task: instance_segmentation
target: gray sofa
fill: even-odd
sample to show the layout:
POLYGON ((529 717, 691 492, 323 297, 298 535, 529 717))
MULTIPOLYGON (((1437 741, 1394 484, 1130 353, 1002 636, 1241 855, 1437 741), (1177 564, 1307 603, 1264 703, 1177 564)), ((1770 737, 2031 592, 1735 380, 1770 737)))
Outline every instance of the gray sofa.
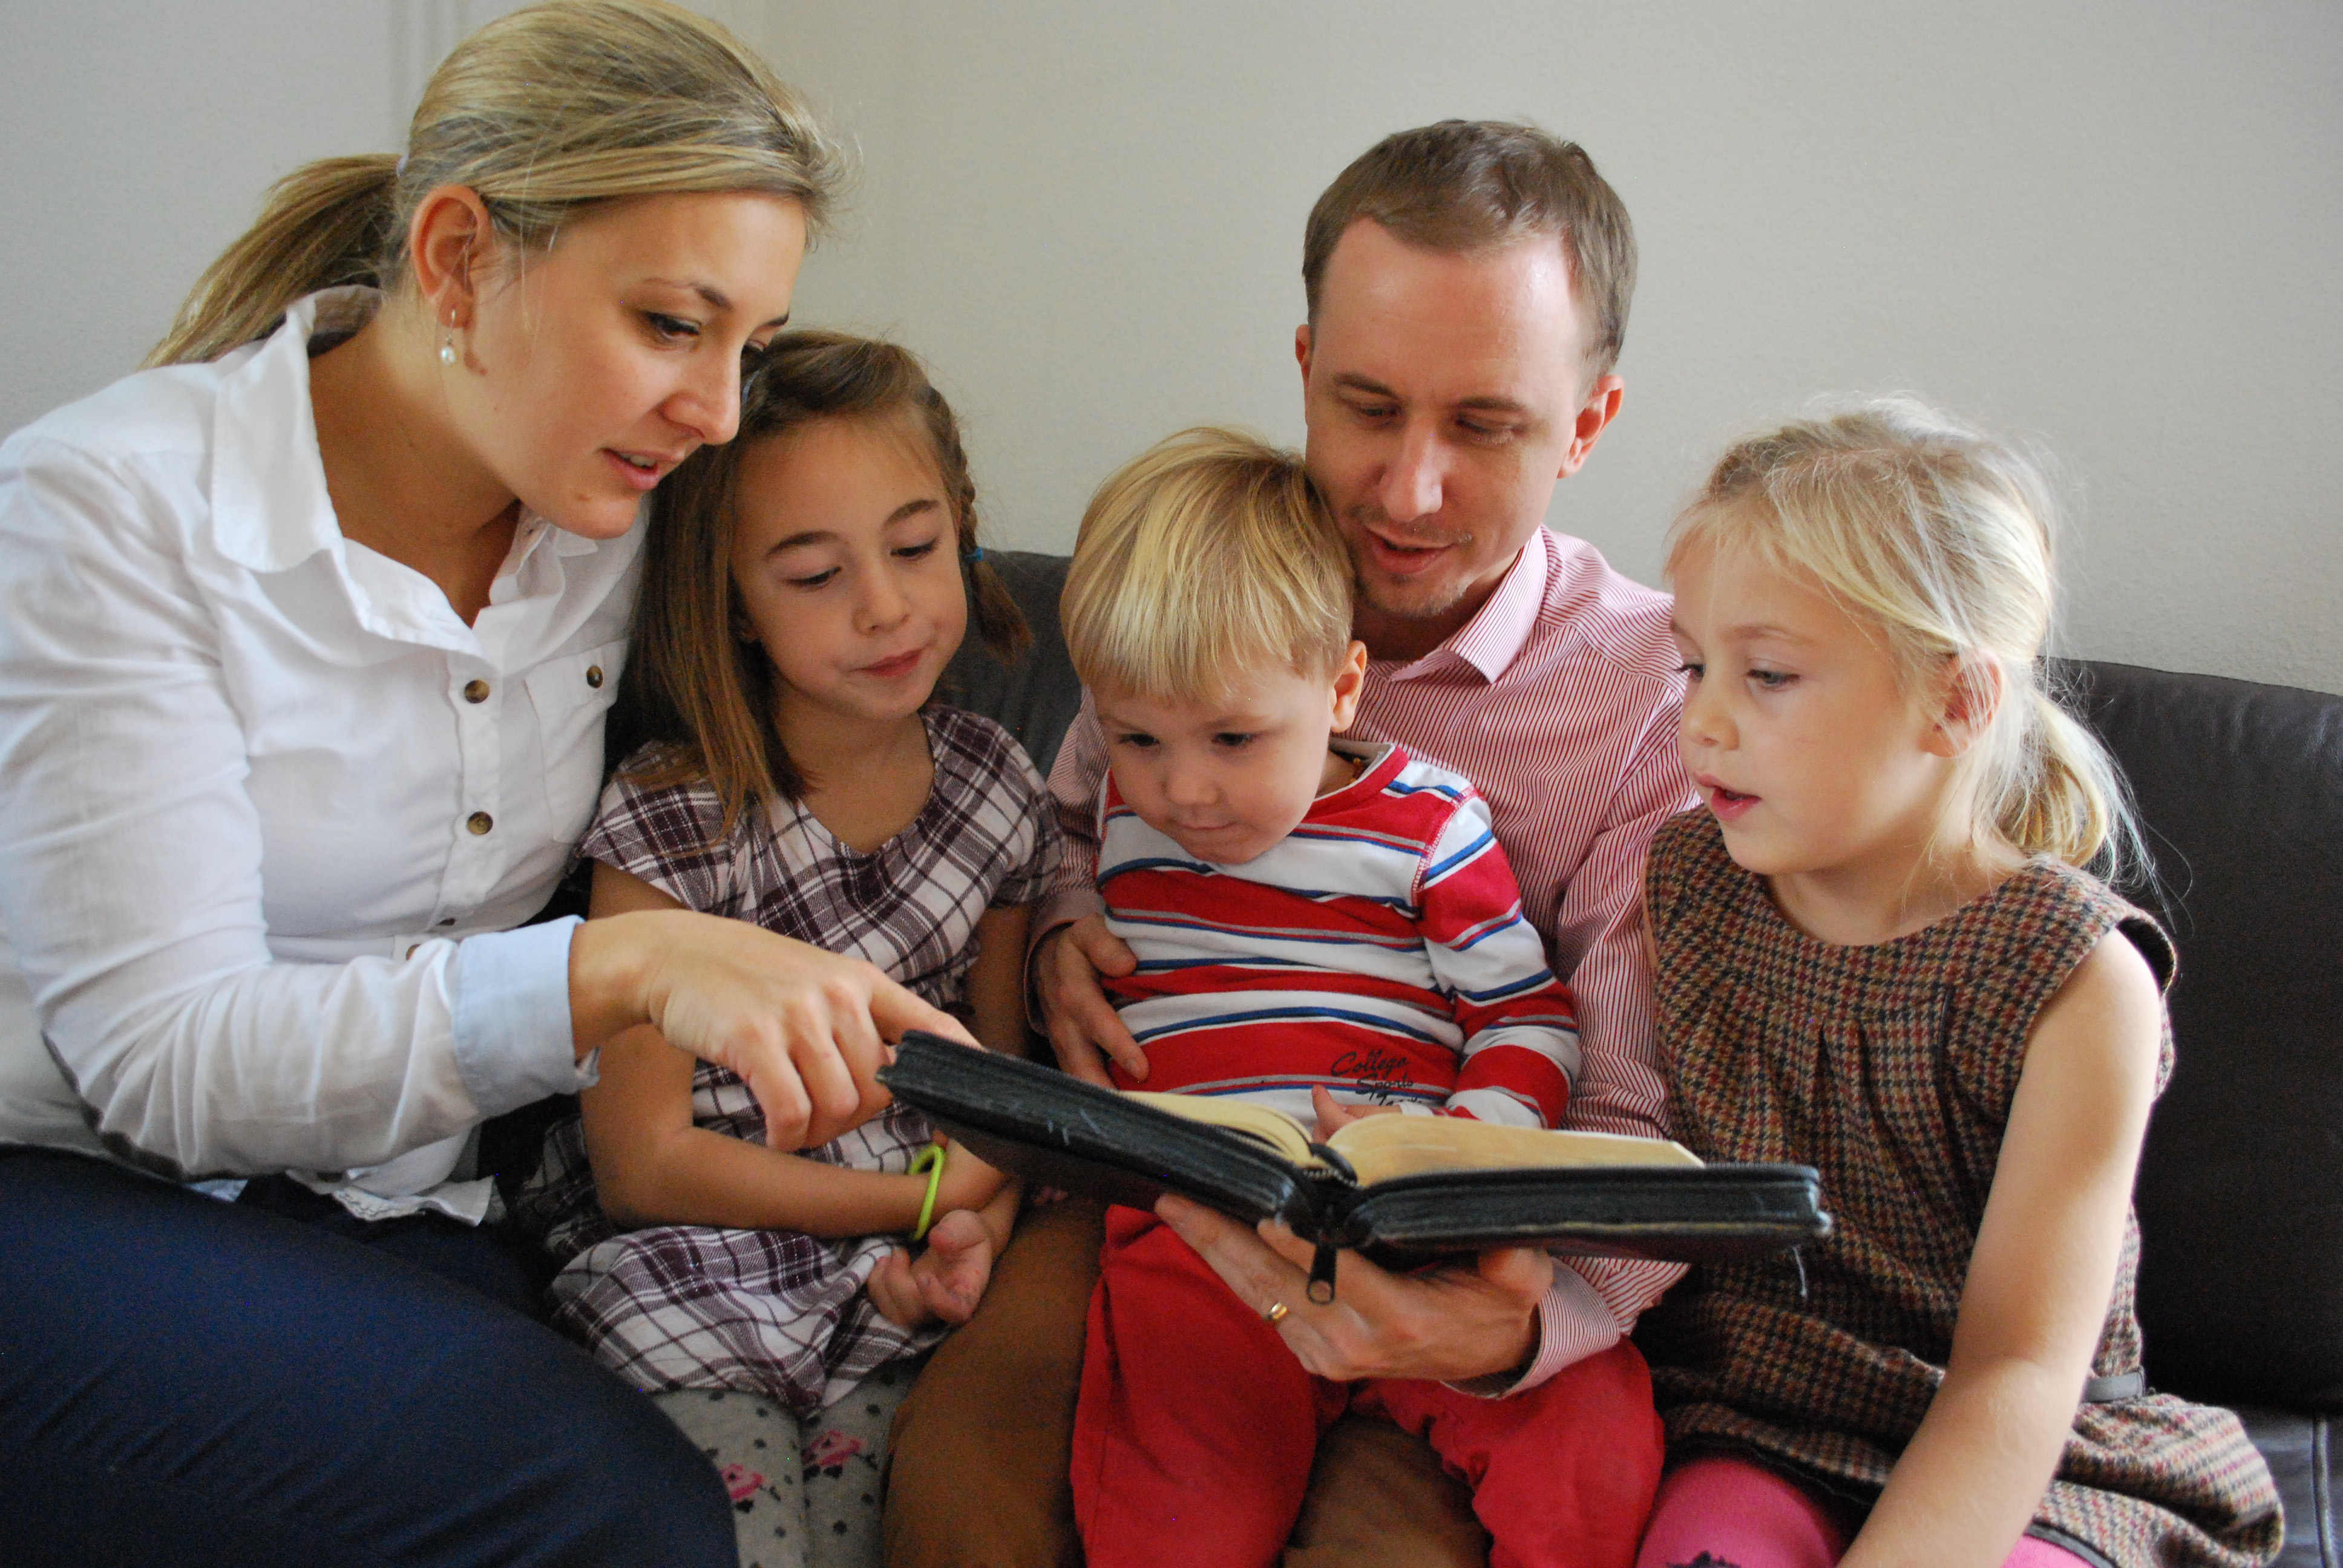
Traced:
MULTIPOLYGON (((2343 1568, 2329 1444, 2333 1416, 2343 1408, 2343 697, 2097 662, 2061 667, 2079 707, 2133 780, 2163 887, 2134 894, 2162 911, 2181 951, 2180 975, 2171 1000, 2179 1065, 2152 1123, 2137 1194, 2145 1242, 2139 1297, 2152 1385, 2240 1410, 2284 1492, 2288 1522, 2287 1568, 2343 1568)), ((1035 634, 1031 649, 1007 668, 970 643, 947 675, 952 700, 1002 721, 1045 772, 1081 700, 1056 614, 1065 558, 995 550, 987 557, 1022 604, 1035 634)))

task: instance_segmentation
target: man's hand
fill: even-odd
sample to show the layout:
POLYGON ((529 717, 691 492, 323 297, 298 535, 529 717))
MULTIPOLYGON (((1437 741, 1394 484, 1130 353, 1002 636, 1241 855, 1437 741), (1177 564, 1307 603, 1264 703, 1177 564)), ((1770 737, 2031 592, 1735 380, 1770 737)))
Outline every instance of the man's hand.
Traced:
POLYGON ((1127 945, 1110 932, 1102 916, 1090 913, 1050 933, 1036 949, 1032 961, 1035 987, 1047 1035, 1062 1070, 1078 1079, 1104 1087, 1112 1087, 1104 1064, 1110 1057, 1132 1078, 1142 1081, 1148 1075, 1147 1058, 1101 988, 1100 975, 1126 976, 1136 968, 1136 959, 1127 945))
POLYGON ((1311 1302, 1306 1292, 1313 1248, 1274 1221, 1263 1221, 1256 1231, 1199 1204, 1167 1194, 1154 1211, 1200 1254, 1248 1306, 1265 1316, 1279 1302, 1287 1307, 1276 1328, 1307 1371, 1338 1382, 1373 1377, 1459 1382, 1514 1370, 1528 1362, 1537 1344, 1537 1308, 1552 1284, 1554 1263, 1540 1249, 1511 1248, 1483 1252, 1473 1266, 1453 1265, 1418 1275, 1393 1275, 1351 1251, 1341 1253, 1335 1301, 1322 1307, 1311 1302))

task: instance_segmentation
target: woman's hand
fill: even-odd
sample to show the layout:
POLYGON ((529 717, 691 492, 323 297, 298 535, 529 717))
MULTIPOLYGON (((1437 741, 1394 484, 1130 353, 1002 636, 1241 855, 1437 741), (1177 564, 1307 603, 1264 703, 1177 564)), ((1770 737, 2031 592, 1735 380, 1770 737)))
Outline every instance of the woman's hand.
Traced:
POLYGON ((831 954, 741 921, 676 910, 642 910, 587 920, 571 938, 569 970, 573 1030, 580 1058, 632 1026, 649 1022, 674 1047, 734 1071, 748 1085, 766 1115, 769 1145, 785 1150, 818 1146, 866 1119, 889 1098, 873 1075, 890 1057, 886 1043, 919 1028, 974 1046, 965 1028, 863 961, 831 954))

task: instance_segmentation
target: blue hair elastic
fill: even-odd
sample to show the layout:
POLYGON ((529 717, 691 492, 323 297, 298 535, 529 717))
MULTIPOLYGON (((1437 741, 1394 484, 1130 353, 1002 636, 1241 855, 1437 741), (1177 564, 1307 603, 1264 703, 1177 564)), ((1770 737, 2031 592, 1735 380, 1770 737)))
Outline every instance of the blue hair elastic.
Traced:
POLYGON ((975 547, 965 552, 962 557, 963 564, 971 566, 981 562, 986 558, 985 552, 981 547, 975 547))

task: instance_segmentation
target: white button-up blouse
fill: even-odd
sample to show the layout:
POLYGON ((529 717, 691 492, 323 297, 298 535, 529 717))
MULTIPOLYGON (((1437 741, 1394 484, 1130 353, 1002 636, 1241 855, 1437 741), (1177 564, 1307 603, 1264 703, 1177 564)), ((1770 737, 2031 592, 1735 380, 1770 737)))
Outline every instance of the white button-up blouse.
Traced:
POLYGON ((215 362, 143 372, 35 422, 0 445, 0 1141, 84 1148, 178 1176, 391 1167, 367 1187, 414 1193, 447 1177, 467 1131, 486 1117, 578 1085, 567 1000, 568 922, 515 930, 548 900, 597 801, 605 711, 618 687, 641 529, 597 544, 527 517, 474 627, 425 576, 343 538, 327 495, 309 398, 308 338, 354 328, 374 300, 366 290, 334 290, 300 301, 274 337, 215 362))

